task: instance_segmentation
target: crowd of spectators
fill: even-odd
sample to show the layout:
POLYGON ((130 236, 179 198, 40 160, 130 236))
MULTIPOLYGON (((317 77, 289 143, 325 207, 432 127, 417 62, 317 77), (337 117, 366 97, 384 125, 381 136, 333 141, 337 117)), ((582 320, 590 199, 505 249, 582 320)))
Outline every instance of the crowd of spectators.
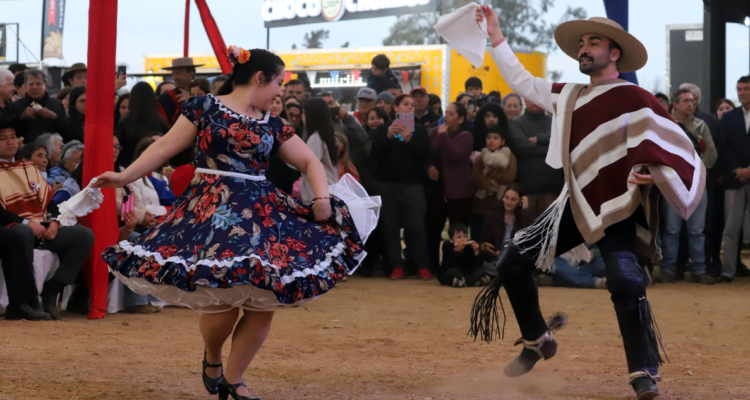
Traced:
MULTIPOLYGON (((286 119, 322 162, 330 185, 349 173, 372 195, 382 196, 380 223, 365 246, 369 254, 358 273, 371 277, 379 270, 394 280, 415 277, 428 281, 435 274, 441 284, 457 287, 485 285, 495 274, 493 266, 514 234, 533 222, 558 196, 564 184, 564 171, 550 168, 545 161, 550 141, 551 118, 541 107, 515 94, 489 90, 477 76, 465 81, 465 90, 454 99, 443 99, 419 86, 403 92, 402 82, 385 55, 374 56, 365 87, 358 89, 355 105, 341 104, 340 92, 314 91, 305 80, 290 79, 268 111, 286 119)), ((48 93, 46 73, 17 66, 0 72, 0 252, 10 302, 6 319, 60 319, 57 302, 63 286, 84 282, 79 272, 93 243, 93 234, 86 227, 60 227, 56 220, 57 206, 81 190, 85 145, 86 65, 76 63, 63 77, 64 87, 57 93, 48 93), (33 282, 33 248, 49 249, 60 257, 61 266, 39 294, 33 282)), ((738 106, 724 98, 709 112, 699 109, 700 87, 686 82, 670 97, 660 93, 655 95, 689 136, 708 171, 706 191, 699 207, 686 222, 665 202, 662 206, 659 241, 662 257, 656 282, 669 283, 683 278, 686 269, 695 283, 731 282, 735 277, 750 274, 740 260, 744 232, 750 240, 750 75, 737 81, 738 106)), ((155 89, 147 82, 136 83, 128 93, 114 94, 113 169, 122 170, 167 132, 180 114, 181 104, 192 96, 220 95, 227 77, 196 78, 196 65, 190 57, 172 60, 172 82, 161 82, 155 89)), ((147 176, 117 191, 118 213, 123 210, 122 202, 132 198, 133 211, 118 216, 120 239, 133 238, 155 225, 193 179, 192 149, 187 150, 147 176)), ((594 247, 586 261, 580 262, 564 255, 555 260, 556 273, 537 277, 538 284, 604 289, 603 264, 594 247)), ((313 196, 308 180, 273 155, 267 177, 281 189, 308 202, 313 196)), ((149 314, 161 310, 148 298, 126 290, 126 311, 149 314)), ((87 313, 86 286, 80 283, 68 304, 68 311, 87 313)), ((116 76, 116 89, 124 86, 124 77, 116 76)))

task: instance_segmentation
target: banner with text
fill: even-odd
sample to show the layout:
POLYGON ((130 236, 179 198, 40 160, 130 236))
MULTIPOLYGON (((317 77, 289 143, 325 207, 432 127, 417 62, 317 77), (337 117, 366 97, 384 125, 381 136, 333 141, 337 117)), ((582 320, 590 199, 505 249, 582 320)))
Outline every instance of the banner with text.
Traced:
POLYGON ((43 36, 42 39, 42 58, 54 58, 63 59, 62 50, 62 45, 64 21, 65 0, 44 0, 43 36))
POLYGON ((261 12, 264 22, 264 27, 269 28, 332 21, 379 17, 415 13, 435 11, 440 0, 263 0, 261 12))

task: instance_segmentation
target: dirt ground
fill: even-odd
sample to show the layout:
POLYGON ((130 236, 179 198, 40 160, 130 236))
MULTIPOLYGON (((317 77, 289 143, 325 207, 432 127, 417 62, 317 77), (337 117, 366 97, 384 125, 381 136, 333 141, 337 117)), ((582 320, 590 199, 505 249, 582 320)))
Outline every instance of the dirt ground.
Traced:
MULTIPOLYGON (((440 286, 435 280, 391 282, 383 278, 352 278, 326 295, 299 308, 277 311, 270 337, 245 375, 245 381, 256 396, 266 399, 598 399, 613 400, 634 398, 627 383, 625 357, 608 291, 540 287, 541 304, 546 315, 559 310, 567 313, 571 324, 556 336, 560 345, 556 358, 541 363, 525 378, 505 379, 501 368, 521 350, 511 345, 520 334, 503 291, 508 321, 505 340, 486 345, 468 338, 469 310, 478 288, 455 289, 440 286)), ((95 321, 65 313, 62 322, 0 322, 0 399, 212 399, 204 390, 200 376, 203 345, 197 327, 198 314, 185 309, 168 308, 159 314, 145 316, 117 314, 95 321)), ((730 285, 702 286, 684 282, 656 285, 648 292, 671 362, 663 366, 661 389, 664 399, 750 399, 750 278, 738 278, 730 285)))

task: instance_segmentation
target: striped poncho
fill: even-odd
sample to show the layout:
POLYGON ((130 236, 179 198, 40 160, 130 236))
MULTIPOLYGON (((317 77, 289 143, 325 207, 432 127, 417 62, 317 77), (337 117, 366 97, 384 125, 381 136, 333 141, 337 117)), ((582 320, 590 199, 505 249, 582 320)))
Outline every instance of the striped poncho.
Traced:
POLYGON ((606 228, 627 218, 641 206, 646 217, 638 225, 639 252, 650 258, 654 256, 657 219, 656 201, 660 192, 682 218, 687 219, 698 205, 704 192, 706 170, 688 137, 652 95, 638 86, 619 79, 605 80, 593 86, 578 84, 549 84, 544 80, 533 76, 525 70, 505 41, 490 52, 506 82, 514 91, 537 104, 553 114, 552 131, 547 161, 552 167, 564 169, 566 186, 556 203, 545 213, 552 223, 547 229, 550 234, 541 245, 537 266, 543 269, 550 269, 553 259, 560 216, 568 197, 577 226, 586 242, 594 243, 603 237, 606 228), (642 186, 627 182, 633 172, 651 173, 655 184, 642 186))
POLYGON ((0 204, 4 209, 32 222, 39 222, 43 220, 44 213, 48 211, 56 215, 57 210, 46 210, 52 198, 52 190, 33 163, 24 161, 0 162, 0 204))

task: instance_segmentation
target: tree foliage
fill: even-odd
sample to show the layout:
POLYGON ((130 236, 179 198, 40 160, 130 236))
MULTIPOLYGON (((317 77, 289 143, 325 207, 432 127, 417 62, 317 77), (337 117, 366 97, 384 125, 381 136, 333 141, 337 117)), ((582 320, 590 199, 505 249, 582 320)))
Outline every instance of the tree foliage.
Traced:
MULTIPOLYGON (((585 19, 587 15, 582 7, 574 8, 568 6, 565 13, 558 23, 551 23, 542 19, 554 5, 555 0, 487 0, 482 2, 491 6, 498 15, 503 33, 508 43, 514 48, 531 50, 554 51, 557 47, 554 40, 554 31, 558 24, 573 19, 585 19)), ((440 13, 435 12, 399 16, 395 24, 391 27, 389 36, 382 41, 384 45, 436 44, 440 42, 440 37, 433 28, 440 13)), ((443 13, 447 14, 469 3, 471 0, 443 0, 443 13)))
POLYGON ((321 30, 314 30, 310 32, 305 34, 303 46, 309 49, 318 48, 322 48, 323 42, 329 38, 329 30, 319 29, 321 30))

